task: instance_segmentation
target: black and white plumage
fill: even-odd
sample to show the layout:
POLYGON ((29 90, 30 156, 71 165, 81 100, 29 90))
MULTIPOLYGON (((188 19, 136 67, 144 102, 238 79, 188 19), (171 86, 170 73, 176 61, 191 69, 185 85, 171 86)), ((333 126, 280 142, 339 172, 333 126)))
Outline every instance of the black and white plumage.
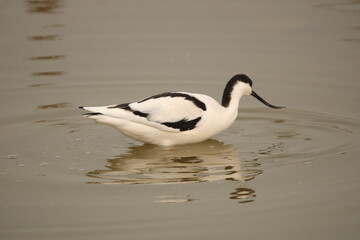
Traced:
POLYGON ((244 95, 252 95, 268 106, 274 108, 283 108, 269 104, 255 93, 252 89, 252 82, 250 78, 243 74, 237 74, 227 84, 224 90, 221 106, 215 99, 205 95, 183 92, 169 92, 156 95, 146 98, 137 102, 105 106, 97 107, 79 107, 90 112, 83 115, 98 122, 109 125, 117 129, 125 135, 137 140, 147 143, 165 146, 200 142, 210 138, 229 127, 236 119, 238 112, 239 99, 244 95))

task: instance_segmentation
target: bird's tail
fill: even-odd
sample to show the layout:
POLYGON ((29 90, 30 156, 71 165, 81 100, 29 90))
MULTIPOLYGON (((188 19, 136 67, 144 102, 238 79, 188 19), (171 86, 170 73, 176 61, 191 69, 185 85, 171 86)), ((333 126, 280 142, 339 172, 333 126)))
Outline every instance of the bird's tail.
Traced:
POLYGON ((103 115, 102 113, 98 112, 95 111, 94 113, 91 109, 91 106, 90 109, 87 107, 81 106, 78 108, 89 111, 91 112, 85 113, 84 112, 83 117, 94 118, 96 116, 103 115))

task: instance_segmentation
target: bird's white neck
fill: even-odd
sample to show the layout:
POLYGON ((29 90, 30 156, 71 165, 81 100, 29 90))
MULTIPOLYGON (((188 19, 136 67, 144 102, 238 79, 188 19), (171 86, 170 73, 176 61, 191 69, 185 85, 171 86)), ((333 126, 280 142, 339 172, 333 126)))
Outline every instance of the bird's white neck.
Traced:
POLYGON ((223 109, 225 110, 224 113, 223 118, 227 120, 225 125, 224 128, 225 129, 231 125, 235 120, 238 114, 239 101, 243 95, 249 95, 249 90, 251 93, 251 88, 250 86, 246 84, 241 82, 237 82, 234 84, 228 84, 231 82, 229 82, 224 90, 224 92, 222 102, 223 109))
POLYGON ((235 82, 229 81, 224 90, 222 100, 222 106, 226 108, 233 109, 238 109, 240 98, 244 95, 250 95, 251 93, 251 88, 249 85, 242 82, 235 82))

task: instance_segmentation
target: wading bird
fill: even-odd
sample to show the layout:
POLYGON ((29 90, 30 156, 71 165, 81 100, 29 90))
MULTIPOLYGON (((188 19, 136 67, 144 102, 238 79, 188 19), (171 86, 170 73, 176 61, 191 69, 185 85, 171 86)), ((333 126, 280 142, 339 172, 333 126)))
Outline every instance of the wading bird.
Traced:
POLYGON ((240 98, 245 95, 251 95, 269 107, 279 109, 284 107, 275 106, 268 103, 252 90, 252 81, 246 74, 238 74, 231 78, 226 85, 223 93, 221 105, 212 98, 206 95, 184 92, 168 92, 152 96, 136 102, 96 107, 79 107, 90 112, 83 115, 96 121, 113 127, 125 135, 142 142, 165 146, 194 143, 203 141, 210 138, 231 126, 237 117, 240 98))

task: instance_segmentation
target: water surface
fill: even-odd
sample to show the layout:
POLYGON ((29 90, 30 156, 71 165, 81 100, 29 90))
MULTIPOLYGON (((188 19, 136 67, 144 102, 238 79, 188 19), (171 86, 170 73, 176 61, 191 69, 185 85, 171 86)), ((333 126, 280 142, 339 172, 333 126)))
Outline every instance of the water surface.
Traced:
POLYGON ((40 1, 25 0, 0 2, 0 108, 0 147, 1 157, 0 180, 0 239, 7 239, 224 239, 242 238, 261 239, 357 239, 360 233, 360 166, 359 157, 360 129, 358 104, 360 87, 359 17, 360 10, 358 1, 236 1, 66 1, 62 0, 40 1), (139 143, 122 135, 111 128, 82 118, 77 106, 115 104, 138 100, 153 94, 174 90, 204 93, 220 99, 225 82, 237 73, 245 73, 253 79, 255 90, 271 103, 288 107, 282 110, 269 109, 249 96, 241 100, 238 117, 232 127, 210 140, 196 144, 165 148, 139 143))

